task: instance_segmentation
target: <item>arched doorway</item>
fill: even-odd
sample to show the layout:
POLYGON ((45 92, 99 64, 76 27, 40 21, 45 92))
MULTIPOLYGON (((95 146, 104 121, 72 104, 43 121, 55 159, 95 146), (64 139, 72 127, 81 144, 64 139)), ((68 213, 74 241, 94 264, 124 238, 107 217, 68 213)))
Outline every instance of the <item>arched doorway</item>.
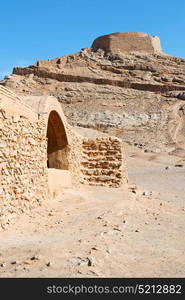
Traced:
POLYGON ((49 117, 48 121, 47 134, 48 145, 47 146, 47 167, 50 168, 68 170, 68 143, 66 134, 64 126, 62 121, 59 115, 56 111, 51 111, 49 117))

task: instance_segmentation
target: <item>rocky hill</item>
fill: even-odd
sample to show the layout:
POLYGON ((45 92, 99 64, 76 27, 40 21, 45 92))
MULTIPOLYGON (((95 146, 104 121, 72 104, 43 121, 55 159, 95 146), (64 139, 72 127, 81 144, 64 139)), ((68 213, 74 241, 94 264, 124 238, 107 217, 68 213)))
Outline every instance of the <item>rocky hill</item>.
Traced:
POLYGON ((169 56, 162 52, 159 38, 140 33, 117 33, 97 38, 90 48, 83 48, 80 52, 66 56, 44 61, 38 61, 33 65, 23 68, 18 67, 13 69, 12 75, 6 77, 0 84, 10 88, 20 95, 53 95, 61 102, 69 121, 72 125, 97 129, 117 136, 147 151, 159 152, 164 151, 184 156, 185 136, 185 59, 169 56))

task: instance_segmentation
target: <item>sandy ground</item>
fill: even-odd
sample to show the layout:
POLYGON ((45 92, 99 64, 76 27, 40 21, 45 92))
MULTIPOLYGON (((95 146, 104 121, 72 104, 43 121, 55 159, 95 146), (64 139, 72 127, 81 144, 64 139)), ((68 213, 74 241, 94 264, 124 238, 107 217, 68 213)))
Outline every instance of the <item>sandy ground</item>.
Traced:
POLYGON ((0 277, 185 277, 185 167, 174 167, 179 158, 165 154, 147 153, 127 145, 126 149, 129 173, 130 189, 111 189, 99 187, 89 188, 84 187, 78 190, 68 188, 62 191, 57 199, 46 202, 43 206, 36 209, 30 214, 21 216, 17 222, 5 231, 0 233, 0 277), (138 188, 131 188, 133 182, 137 184, 138 188))

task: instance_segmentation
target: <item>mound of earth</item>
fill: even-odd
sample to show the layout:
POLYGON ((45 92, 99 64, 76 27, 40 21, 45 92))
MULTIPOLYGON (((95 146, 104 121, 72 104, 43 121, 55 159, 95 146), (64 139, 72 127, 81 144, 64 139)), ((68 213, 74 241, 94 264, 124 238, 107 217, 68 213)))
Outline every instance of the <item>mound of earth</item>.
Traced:
POLYGON ((184 157, 185 135, 185 59, 170 56, 163 53, 160 47, 160 40, 156 37, 151 37, 146 34, 134 33, 117 33, 96 39, 90 48, 83 48, 78 53, 43 61, 38 61, 33 65, 24 68, 18 67, 13 69, 12 75, 6 77, 0 84, 10 88, 20 95, 54 95, 62 104, 70 125, 96 129, 109 134, 118 136, 124 140, 148 151, 159 152, 163 151, 172 152, 184 157))

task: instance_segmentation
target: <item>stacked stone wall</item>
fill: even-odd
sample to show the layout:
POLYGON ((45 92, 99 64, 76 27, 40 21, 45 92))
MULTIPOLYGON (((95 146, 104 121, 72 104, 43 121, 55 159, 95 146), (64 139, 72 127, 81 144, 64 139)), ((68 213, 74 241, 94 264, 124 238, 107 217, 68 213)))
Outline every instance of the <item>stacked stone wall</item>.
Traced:
POLYGON ((4 229, 8 225, 14 221, 17 216, 23 212, 28 212, 33 208, 42 203, 49 197, 48 190, 47 151, 47 140, 46 135, 49 115, 52 110, 58 112, 65 129, 68 141, 68 155, 69 169, 71 176, 73 186, 79 186, 80 184, 99 185, 113 187, 118 187, 127 182, 127 177, 124 153, 123 147, 123 143, 117 138, 106 136, 100 136, 93 132, 93 138, 88 138, 80 134, 68 124, 63 113, 60 105, 54 97, 38 99, 38 106, 35 99, 33 107, 26 104, 21 98, 17 97, 7 89, 0 87, 0 229, 4 229))
POLYGON ((123 53, 136 52, 149 53, 153 53, 162 52, 161 50, 160 43, 160 39, 157 37, 152 37, 145 33, 131 32, 121 32, 119 33, 115 33, 102 36, 101 36, 94 40, 92 47, 95 50, 99 49, 103 49, 106 53, 110 52, 114 53, 118 53, 118 51, 122 52, 123 53))
MULTIPOLYGON (((22 113, 14 107, 14 112, 12 112, 12 103, 10 98, 6 95, 1 93, 0 106, 1 104, 0 113, 0 229, 5 228, 8 224, 12 223, 16 216, 25 211, 29 211, 34 207, 42 203, 40 202, 46 199, 48 190, 47 182, 46 163, 46 148, 47 146, 45 134, 45 123, 40 119, 36 118, 30 119, 26 114, 22 113), (10 110, 6 109, 9 104, 10 110)), ((22 102, 21 107, 24 112, 24 106, 22 102)))
MULTIPOLYGON (((132 82, 128 80, 117 80, 106 78, 98 78, 76 75, 76 76, 69 74, 64 74, 46 71, 33 66, 34 67, 26 68, 14 68, 13 73, 14 74, 24 76, 29 74, 33 74, 39 77, 44 78, 48 78, 60 81, 61 82, 75 82, 80 83, 84 82, 91 83, 99 85, 107 85, 138 90, 153 92, 160 93, 165 93, 170 91, 183 90, 184 92, 185 87, 182 85, 169 84, 168 82, 164 84, 158 84, 142 83, 132 82)), ((152 67, 141 65, 130 65, 122 68, 125 68, 123 69, 133 70, 137 67, 137 70, 144 70, 154 72, 154 70, 152 67)), ((104 67, 105 70, 108 67, 104 67)))
POLYGON ((82 171, 83 175, 84 183, 92 185, 97 185, 115 187, 119 187, 123 185, 121 184, 127 183, 127 175, 125 163, 125 159, 124 155, 122 142, 116 138, 111 137, 109 138, 97 138, 94 140, 90 140, 84 141, 82 146, 83 150, 82 159, 82 171))

